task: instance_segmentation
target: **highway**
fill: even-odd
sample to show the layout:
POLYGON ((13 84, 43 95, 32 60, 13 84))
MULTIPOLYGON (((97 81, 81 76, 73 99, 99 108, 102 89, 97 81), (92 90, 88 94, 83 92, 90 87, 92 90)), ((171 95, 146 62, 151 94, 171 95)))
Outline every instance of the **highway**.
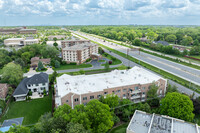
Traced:
MULTIPOLYGON (((100 39, 89 35, 81 32, 74 32, 77 34, 102 44, 106 46, 124 53, 127 54, 128 49, 129 49, 129 55, 142 61, 152 65, 163 70, 173 74, 186 80, 190 81, 190 82, 200 86, 200 70, 195 69, 190 67, 179 64, 165 59, 158 57, 142 52, 140 52, 140 55, 138 51, 131 51, 129 48, 113 43, 108 42, 104 42, 104 41, 100 39)), ((123 62, 125 62, 124 60, 123 62)))

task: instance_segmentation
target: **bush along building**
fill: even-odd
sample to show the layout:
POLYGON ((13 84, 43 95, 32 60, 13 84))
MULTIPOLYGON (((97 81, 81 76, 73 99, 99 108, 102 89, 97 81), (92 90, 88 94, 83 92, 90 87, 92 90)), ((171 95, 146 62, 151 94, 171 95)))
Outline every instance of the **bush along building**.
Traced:
POLYGON ((40 94, 44 94, 43 93, 45 89, 48 94, 49 88, 49 81, 48 74, 44 73, 38 73, 40 74, 36 74, 29 78, 24 78, 20 83, 15 90, 13 94, 13 98, 14 97, 16 101, 21 101, 26 100, 26 96, 27 96, 29 92, 40 94))
POLYGON ((167 80, 142 68, 136 66, 131 69, 127 70, 115 70, 107 73, 88 75, 82 75, 72 76, 65 74, 61 76, 56 79, 57 83, 55 86, 55 105, 58 106, 65 104, 69 104, 73 109, 75 105, 82 104, 86 105, 90 100, 94 99, 98 99, 102 96, 104 96, 108 94, 113 94, 113 93, 117 95, 122 99, 129 99, 135 103, 139 102, 144 101, 147 99, 147 93, 152 83, 156 84, 156 86, 158 86, 157 94, 160 96, 164 96, 166 91, 167 84, 167 80))

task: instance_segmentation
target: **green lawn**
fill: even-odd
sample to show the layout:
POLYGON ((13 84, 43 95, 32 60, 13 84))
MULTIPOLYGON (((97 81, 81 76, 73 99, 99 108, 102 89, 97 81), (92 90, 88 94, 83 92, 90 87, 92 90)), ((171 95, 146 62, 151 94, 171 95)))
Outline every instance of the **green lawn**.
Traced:
POLYGON ((117 127, 112 129, 109 133, 126 133, 126 128, 128 127, 128 123, 124 123, 126 124, 123 124, 117 127))
MULTIPOLYGON (((102 54, 102 56, 110 60, 112 60, 112 64, 110 65, 117 65, 122 63, 121 60, 120 60, 116 58, 117 59, 115 60, 112 59, 116 57, 114 57, 108 54, 106 57, 105 54, 106 53, 102 54)), ((102 66, 105 66, 105 64, 102 64, 102 66)))
POLYGON ((50 95, 43 98, 39 99, 32 100, 28 102, 26 101, 14 102, 10 103, 8 112, 2 117, 0 121, 2 122, 7 119, 17 118, 20 117, 24 117, 23 124, 24 125, 35 124, 37 122, 41 115, 42 115, 46 112, 51 112, 52 106, 52 96, 50 93, 50 95))
POLYGON ((60 67, 58 68, 53 69, 57 71, 58 70, 72 69, 85 68, 92 67, 92 65, 90 64, 83 64, 77 65, 68 64, 64 65, 60 65, 60 67))
POLYGON ((200 59, 200 55, 198 56, 190 56, 192 57, 200 59))

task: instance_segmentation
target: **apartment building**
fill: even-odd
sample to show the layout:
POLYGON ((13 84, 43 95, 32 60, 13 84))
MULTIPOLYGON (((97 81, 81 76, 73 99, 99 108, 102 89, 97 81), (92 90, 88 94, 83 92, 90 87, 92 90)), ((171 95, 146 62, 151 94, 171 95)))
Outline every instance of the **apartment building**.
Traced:
POLYGON ((127 128, 126 133, 199 133, 200 131, 200 127, 196 124, 190 123, 183 120, 178 119, 167 116, 155 114, 150 114, 142 111, 136 110, 127 128))
POLYGON ((159 88, 157 92, 159 96, 164 96, 166 91, 167 84, 167 80, 142 68, 136 66, 128 70, 116 70, 106 73, 97 74, 89 75, 82 75, 72 76, 65 74, 61 76, 56 79, 57 83, 55 86, 55 105, 58 106, 65 104, 69 104, 73 109, 75 105, 82 104, 87 104, 90 100, 94 99, 98 99, 102 96, 104 96, 108 94, 113 94, 113 93, 117 95, 122 99, 129 99, 134 102, 136 103, 138 102, 145 101, 147 97, 147 92, 152 84, 153 83, 155 83, 159 88))
POLYGON ((66 35, 50 35, 52 36, 48 36, 48 40, 50 41, 54 40, 55 37, 57 40, 61 40, 66 39, 66 35))
POLYGON ((39 41, 38 39, 32 39, 18 38, 8 38, 10 39, 5 39, 4 41, 4 45, 7 46, 13 46, 11 47, 16 46, 22 46, 35 44, 40 42, 39 41))
POLYGON ((61 43, 62 48, 64 48, 72 46, 79 44, 86 43, 90 43, 90 40, 78 40, 72 39, 74 40, 62 40, 61 43))
POLYGON ((72 41, 61 41, 62 49, 62 56, 63 60, 67 62, 67 63, 71 63, 71 62, 75 63, 80 64, 84 62, 89 58, 93 56, 100 57, 100 55, 98 53, 98 45, 90 42, 91 41, 86 40, 82 40, 76 41, 78 40, 74 41, 74 40, 72 41))
POLYGON ((15 28, 9 28, 5 29, 1 28, 0 30, 0 34, 36 34, 37 32, 37 30, 35 29, 26 29, 26 27, 19 27, 15 28))

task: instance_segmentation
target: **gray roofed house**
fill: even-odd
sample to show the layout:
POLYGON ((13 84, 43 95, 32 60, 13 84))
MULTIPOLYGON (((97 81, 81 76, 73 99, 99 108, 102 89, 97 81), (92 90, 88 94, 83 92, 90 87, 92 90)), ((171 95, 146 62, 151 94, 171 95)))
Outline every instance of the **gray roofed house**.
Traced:
POLYGON ((35 74, 35 75, 29 78, 24 78, 20 83, 15 90, 13 94, 13 98, 14 96, 16 101, 20 101, 25 100, 27 95, 29 91, 32 91, 34 93, 42 94, 44 90, 45 89, 48 93, 49 87, 49 83, 48 74, 44 73, 38 73, 40 74, 35 74))
POLYGON ((165 46, 168 46, 170 44, 168 42, 164 41, 154 41, 153 43, 157 44, 161 44, 165 46))

